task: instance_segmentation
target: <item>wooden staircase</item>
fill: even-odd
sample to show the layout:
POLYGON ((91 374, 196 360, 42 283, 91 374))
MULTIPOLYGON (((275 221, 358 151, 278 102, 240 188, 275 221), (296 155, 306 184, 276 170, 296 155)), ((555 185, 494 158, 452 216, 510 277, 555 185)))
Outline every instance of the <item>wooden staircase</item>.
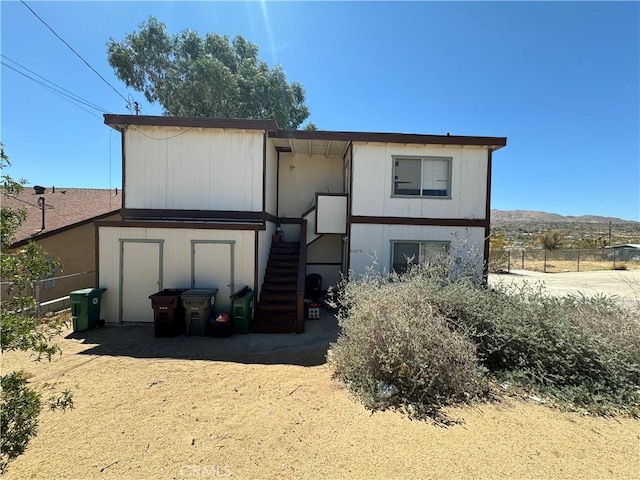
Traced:
POLYGON ((260 333, 302 333, 298 320, 298 304, 299 296, 298 287, 300 246, 299 242, 272 242, 270 253, 259 302, 254 315, 253 332, 260 333))

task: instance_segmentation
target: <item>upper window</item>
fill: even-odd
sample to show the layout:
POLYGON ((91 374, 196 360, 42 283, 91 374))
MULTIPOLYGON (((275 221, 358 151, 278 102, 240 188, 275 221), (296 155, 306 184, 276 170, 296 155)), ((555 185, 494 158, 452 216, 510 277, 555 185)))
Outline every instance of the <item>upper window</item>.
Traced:
POLYGON ((397 273, 405 273, 411 265, 427 263, 429 260, 445 254, 449 251, 449 242, 435 241, 426 241, 422 242, 412 241, 392 241, 392 269, 397 273))
POLYGON ((451 198, 451 157, 411 157, 393 156, 393 195, 400 196, 443 197, 451 198))

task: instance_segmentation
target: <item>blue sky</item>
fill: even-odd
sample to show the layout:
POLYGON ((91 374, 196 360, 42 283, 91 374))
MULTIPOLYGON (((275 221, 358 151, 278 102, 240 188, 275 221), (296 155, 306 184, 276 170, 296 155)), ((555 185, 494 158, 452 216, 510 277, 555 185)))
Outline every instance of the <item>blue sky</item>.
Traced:
MULTIPOLYGON (((119 41, 152 14, 167 25, 170 34, 186 29, 244 37, 260 46, 260 57, 270 64, 281 63, 290 81, 298 81, 305 86, 312 121, 325 130, 508 136, 508 145, 494 154, 492 208, 538 210, 570 215, 595 214, 640 221, 640 3, 606 2, 412 2, 29 2, 30 7, 98 71, 122 96, 140 101, 143 115, 162 114, 161 105, 148 105, 142 94, 126 88, 115 76, 107 63, 106 44, 110 37, 119 41)), ((8 173, 45 186, 111 188, 121 186, 120 135, 103 124, 100 111, 82 109, 3 65, 1 71, 1 138, 13 163, 8 173)), ((125 102, 42 24, 21 2, 1 1, 1 61, 16 68, 14 61, 110 113, 128 113, 125 102)))

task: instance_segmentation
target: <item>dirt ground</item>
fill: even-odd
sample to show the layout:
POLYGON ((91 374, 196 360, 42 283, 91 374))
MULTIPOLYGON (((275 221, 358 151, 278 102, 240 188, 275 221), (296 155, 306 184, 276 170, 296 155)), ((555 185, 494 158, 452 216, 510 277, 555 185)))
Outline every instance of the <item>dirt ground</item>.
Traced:
POLYGON ((104 328, 84 335, 67 333, 59 341, 64 353, 49 363, 34 364, 26 354, 11 352, 3 355, 2 372, 21 368, 33 373, 31 382, 51 394, 68 388, 74 392, 75 408, 67 412, 43 412, 38 436, 31 442, 25 454, 11 464, 5 479, 194 479, 215 478, 266 479, 294 478, 373 479, 465 479, 469 478, 610 479, 638 478, 640 470, 640 421, 627 418, 595 418, 564 412, 510 397, 499 403, 449 410, 449 417, 462 420, 461 424, 445 428, 427 422, 413 421, 395 412, 370 413, 331 378, 331 371, 320 361, 306 361, 278 354, 252 359, 219 358, 206 352, 214 352, 217 339, 199 338, 154 339, 151 328, 104 328))

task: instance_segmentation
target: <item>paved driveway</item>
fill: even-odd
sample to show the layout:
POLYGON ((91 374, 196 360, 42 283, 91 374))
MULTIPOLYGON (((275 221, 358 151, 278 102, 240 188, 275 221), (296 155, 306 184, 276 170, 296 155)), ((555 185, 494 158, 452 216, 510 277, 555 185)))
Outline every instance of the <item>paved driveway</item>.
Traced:
POLYGON ((513 270, 508 274, 489 274, 489 285, 494 286, 501 284, 509 285, 510 284, 521 285, 525 283, 532 285, 543 283, 549 294, 555 295, 574 294, 581 293, 587 296, 591 296, 600 293, 609 296, 615 296, 628 305, 640 305, 640 270, 616 271, 600 271, 578 272, 546 273, 521 270, 513 270))

